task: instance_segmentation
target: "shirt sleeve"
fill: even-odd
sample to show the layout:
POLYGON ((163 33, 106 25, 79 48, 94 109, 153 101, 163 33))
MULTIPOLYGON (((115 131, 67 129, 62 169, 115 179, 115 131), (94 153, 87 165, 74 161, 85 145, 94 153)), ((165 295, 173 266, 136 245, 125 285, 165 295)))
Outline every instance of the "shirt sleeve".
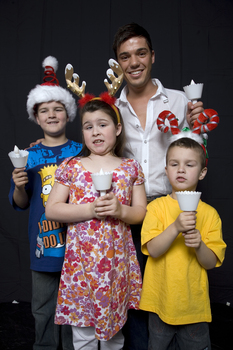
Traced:
POLYGON ((160 219, 159 218, 163 219, 162 218, 160 214, 161 211, 157 205, 157 200, 154 200, 154 201, 147 205, 147 212, 143 222, 141 233, 141 244, 142 248, 141 249, 143 254, 148 255, 149 255, 149 253, 147 249, 147 243, 152 239, 157 236, 162 232, 164 231, 164 225, 160 219))
POLYGON ((134 183, 134 185, 140 185, 144 183, 145 181, 145 179, 143 171, 141 166, 139 162, 135 160, 135 164, 136 172, 137 175, 136 179, 134 183))
POLYGON ((222 265, 225 255, 226 245, 224 241, 223 242, 222 227, 222 222, 217 212, 213 207, 212 209, 212 213, 211 217, 209 214, 209 219, 203 226, 203 231, 206 231, 207 233, 203 238, 203 242, 205 243, 207 247, 213 251, 217 257, 218 261, 217 259, 216 267, 218 267, 222 265), (208 225, 210 227, 204 227, 208 225))
POLYGON ((70 171, 71 173, 70 163, 72 158, 70 157, 64 160, 57 169, 55 173, 55 181, 66 186, 70 186, 70 171))

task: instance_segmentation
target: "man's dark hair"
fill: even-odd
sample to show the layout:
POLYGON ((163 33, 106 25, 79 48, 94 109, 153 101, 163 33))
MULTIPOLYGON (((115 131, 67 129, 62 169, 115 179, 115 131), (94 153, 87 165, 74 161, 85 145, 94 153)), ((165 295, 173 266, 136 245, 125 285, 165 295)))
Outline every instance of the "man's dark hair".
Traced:
POLYGON ((117 57, 117 50, 122 43, 133 37, 144 37, 151 52, 152 52, 152 44, 150 36, 148 32, 141 26, 136 23, 131 23, 123 26, 118 29, 115 35, 113 44, 113 48, 115 55, 116 59, 117 57))

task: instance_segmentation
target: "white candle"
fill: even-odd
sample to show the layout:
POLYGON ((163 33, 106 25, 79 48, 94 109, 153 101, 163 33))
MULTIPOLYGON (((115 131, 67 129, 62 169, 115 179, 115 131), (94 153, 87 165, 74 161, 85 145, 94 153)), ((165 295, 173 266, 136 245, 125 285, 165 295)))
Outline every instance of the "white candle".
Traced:
POLYGON ((18 158, 20 157, 20 154, 19 149, 15 144, 14 149, 15 157, 18 158))

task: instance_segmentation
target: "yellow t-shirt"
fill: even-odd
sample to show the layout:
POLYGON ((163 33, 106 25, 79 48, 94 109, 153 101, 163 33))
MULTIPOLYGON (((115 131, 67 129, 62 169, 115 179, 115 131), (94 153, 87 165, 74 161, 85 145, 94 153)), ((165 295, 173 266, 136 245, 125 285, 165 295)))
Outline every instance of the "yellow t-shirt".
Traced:
MULTIPOLYGON (((183 237, 181 232, 172 244, 168 251, 158 258, 148 257, 144 275, 141 299, 139 307, 144 310, 156 313, 166 323, 173 325, 177 325, 211 321, 211 314, 209 296, 209 290, 207 272, 198 262, 194 249, 185 246, 183 237)), ((169 196, 159 198, 150 203, 147 208, 147 212, 142 229, 142 253, 149 255, 146 243, 161 233, 174 221, 180 213, 178 202, 169 196)), ((200 200, 198 205, 196 227, 200 232, 204 243, 216 254, 218 260, 216 266, 220 266, 224 259, 226 245, 222 239, 222 227, 221 220, 216 210, 212 207, 200 200)))

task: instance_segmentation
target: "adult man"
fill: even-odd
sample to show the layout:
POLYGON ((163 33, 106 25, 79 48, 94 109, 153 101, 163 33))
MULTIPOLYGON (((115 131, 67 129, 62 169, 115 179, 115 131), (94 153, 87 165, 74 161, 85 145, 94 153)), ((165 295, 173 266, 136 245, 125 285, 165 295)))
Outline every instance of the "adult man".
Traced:
MULTIPOLYGON (((143 168, 146 180, 145 185, 148 202, 159 196, 168 194, 171 190, 171 188, 165 173, 165 156, 168 145, 169 133, 163 134, 158 130, 156 121, 159 114, 165 110, 170 110, 177 117, 180 129, 186 126, 192 127, 193 122, 203 110, 201 101, 193 105, 188 100, 183 92, 169 89, 165 89, 159 80, 151 78, 151 73, 152 65, 155 60, 155 54, 152 48, 151 38, 146 30, 134 22, 123 26, 118 29, 114 39, 113 48, 116 58, 122 69, 127 84, 122 91, 116 105, 120 109, 125 125, 127 143, 125 151, 126 156, 133 157, 139 161, 143 168)), ((127 323, 124 329, 125 339, 125 344, 124 349, 131 350, 144 350, 148 349, 147 336, 147 315, 142 311, 129 310, 127 323)), ((146 259, 141 252, 141 240, 140 235, 141 229, 141 225, 133 225, 132 230, 133 237, 137 253, 137 255, 143 275, 146 259)))
POLYGON ((158 130, 156 122, 158 115, 164 110, 170 110, 178 119, 180 129, 184 126, 191 127, 194 121, 203 110, 202 106, 202 102, 198 102, 194 105, 188 100, 183 92, 175 90, 165 89, 159 80, 151 78, 151 73, 152 65, 155 60, 155 54, 152 48, 151 40, 147 31, 139 25, 132 23, 119 28, 114 39, 113 47, 117 60, 122 68, 127 85, 122 91, 117 103, 117 105, 121 112, 124 120, 127 136, 128 145, 127 143, 126 154, 131 153, 141 163, 146 179, 146 191, 148 197, 164 195, 168 193, 171 189, 165 174, 165 154, 168 143, 169 133, 165 135, 158 130))

